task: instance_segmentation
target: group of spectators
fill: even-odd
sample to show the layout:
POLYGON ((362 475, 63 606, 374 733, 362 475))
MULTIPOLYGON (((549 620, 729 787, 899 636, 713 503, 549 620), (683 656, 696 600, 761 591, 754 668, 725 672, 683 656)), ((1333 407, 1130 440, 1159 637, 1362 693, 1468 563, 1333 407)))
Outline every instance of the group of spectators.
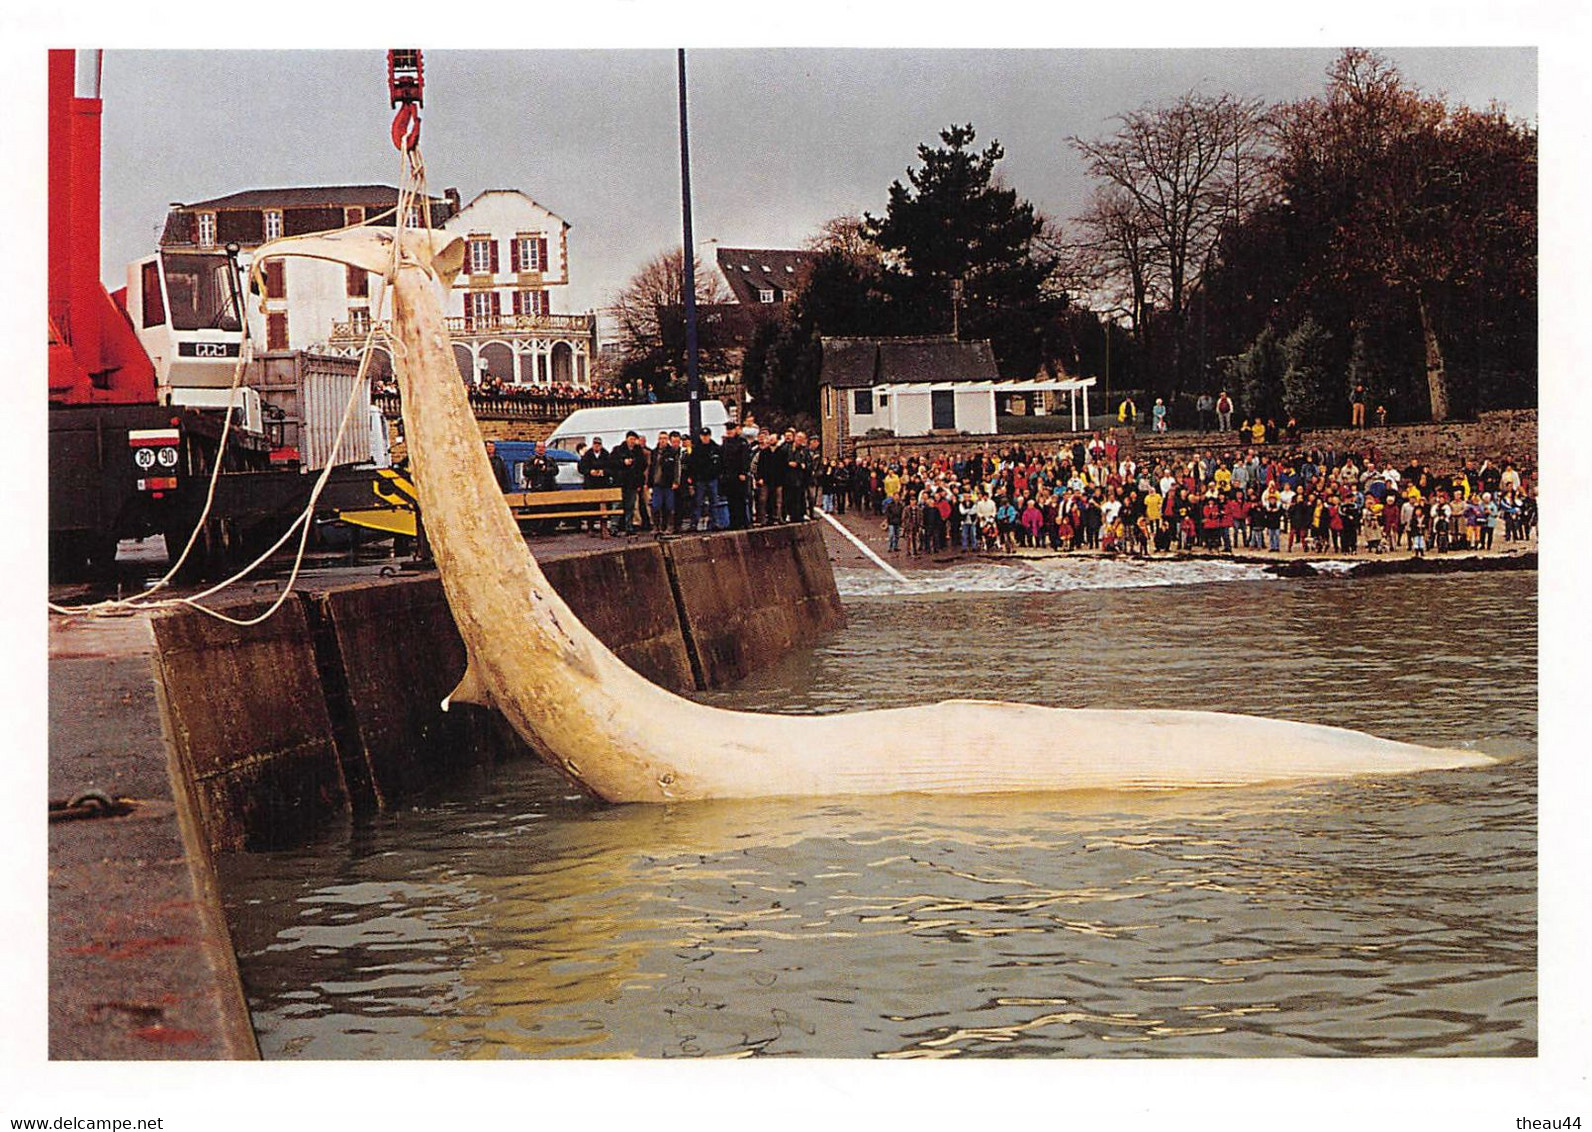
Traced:
MULTIPOLYGON (((635 389, 604 382, 595 382, 589 386, 579 386, 567 383, 535 384, 530 385, 504 381, 488 374, 470 389, 471 397, 498 400, 521 401, 554 400, 574 402, 585 405, 607 405, 646 400, 645 394, 637 394, 635 389)), ((372 393, 378 395, 398 395, 398 389, 395 379, 389 377, 372 380, 372 393)))
POLYGON ((1209 449, 1186 459, 1137 461, 1118 452, 1115 437, 1096 434, 1047 454, 1015 448, 895 459, 849 459, 826 464, 818 470, 825 508, 867 510, 884 519, 889 551, 912 556, 950 551, 1015 551, 1021 547, 1143 555, 1178 551, 1383 552, 1404 548, 1417 555, 1496 546, 1530 538, 1538 522, 1535 471, 1508 458, 1467 461, 1452 470, 1433 470, 1415 458, 1401 464, 1374 451, 1209 449))
MULTIPOLYGON (((1257 416, 1244 417, 1236 427, 1236 442, 1240 447, 1269 445, 1281 442, 1297 442, 1301 433, 1297 417, 1289 416, 1280 427, 1275 419, 1257 416)), ((1195 426, 1200 433, 1234 433, 1233 417, 1236 411, 1235 403, 1225 389, 1214 396, 1207 392, 1200 393, 1194 401, 1195 426)), ((1359 429, 1366 428, 1369 396, 1363 384, 1356 384, 1349 396, 1350 426, 1359 429)), ((1130 392, 1121 398, 1116 407, 1116 419, 1120 426, 1133 429, 1144 423, 1137 402, 1130 392)), ((1171 408, 1158 396, 1146 417, 1154 433, 1167 433, 1173 425, 1171 408)), ((1378 403, 1375 409, 1376 424, 1384 428, 1389 421, 1386 404, 1378 403)))
POLYGON ((609 449, 600 436, 578 450, 578 467, 584 488, 618 487, 621 491, 621 515, 614 533, 707 531, 804 521, 813 517, 818 494, 819 439, 791 428, 782 435, 758 430, 749 419, 745 433, 738 422, 726 424, 721 442, 705 426, 695 439, 674 430, 660 436, 652 448, 638 432, 628 431, 620 443, 609 449))

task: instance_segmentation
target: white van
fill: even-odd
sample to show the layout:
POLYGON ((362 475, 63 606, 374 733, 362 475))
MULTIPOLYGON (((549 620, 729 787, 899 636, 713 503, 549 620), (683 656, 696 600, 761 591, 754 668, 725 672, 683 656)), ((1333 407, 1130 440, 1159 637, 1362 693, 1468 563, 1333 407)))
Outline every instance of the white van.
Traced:
MULTIPOLYGON (((658 434, 677 431, 686 437, 689 427, 689 402, 675 402, 577 409, 557 426, 547 442, 549 447, 574 452, 578 445, 589 446, 594 437, 601 437, 606 448, 611 450, 622 444, 628 431, 634 430, 641 435, 649 448, 656 448, 658 434)), ((725 425, 729 418, 725 405, 720 400, 704 400, 700 402, 702 426, 709 428, 715 441, 722 441, 725 425)))

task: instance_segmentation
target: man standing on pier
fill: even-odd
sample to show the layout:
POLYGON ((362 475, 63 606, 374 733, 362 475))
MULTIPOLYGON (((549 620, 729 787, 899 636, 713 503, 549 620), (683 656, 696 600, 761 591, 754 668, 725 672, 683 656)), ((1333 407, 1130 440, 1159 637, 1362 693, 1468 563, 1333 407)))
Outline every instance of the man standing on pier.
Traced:
POLYGON ((639 527, 644 529, 651 525, 644 498, 648 463, 650 454, 637 431, 631 430, 626 433, 624 444, 615 452, 613 460, 615 481, 622 491, 621 505, 623 514, 619 529, 626 535, 634 535, 639 527))
POLYGON ((509 470, 503 458, 497 454, 496 445, 492 439, 485 441, 485 447, 494 476, 498 484, 500 491, 507 492, 511 490, 511 484, 509 470))
POLYGON ((649 471, 652 517, 657 534, 679 533, 681 526, 677 494, 681 486, 682 468, 681 436, 677 430, 666 435, 660 434, 649 471))
POLYGON ((713 441, 710 429, 704 425, 688 458, 695 489, 694 521, 698 531, 717 529, 716 510, 721 501, 720 486, 722 471, 722 449, 713 441))
MULTIPOLYGON (((581 456, 577 466, 582 477, 583 487, 590 489, 610 487, 612 480, 608 464, 609 455, 604 449, 601 437, 594 437, 590 446, 581 456)), ((600 519, 585 519, 582 524, 588 533, 596 533, 604 520, 600 519)))
POLYGON ((723 490, 729 509, 729 528, 733 530, 744 529, 750 525, 749 508, 749 497, 752 489, 751 474, 752 450, 746 438, 741 435, 739 423, 732 421, 725 426, 725 436, 722 446, 722 462, 721 479, 723 490))

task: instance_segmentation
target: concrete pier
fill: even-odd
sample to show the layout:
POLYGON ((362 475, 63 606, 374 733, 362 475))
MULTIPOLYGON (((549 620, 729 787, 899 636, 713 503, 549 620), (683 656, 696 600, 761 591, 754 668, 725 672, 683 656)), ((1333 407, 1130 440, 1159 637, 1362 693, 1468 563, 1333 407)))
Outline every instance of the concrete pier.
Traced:
MULTIPOLYGON (((319 587, 296 594, 259 626, 234 626, 189 609, 107 618, 51 618, 49 667, 51 799, 68 800, 91 789, 135 800, 127 815, 50 824, 50 1053, 57 1058, 250 1058, 258 1055, 215 880, 216 854, 291 845, 354 813, 392 806, 480 761, 529 754, 497 713, 465 705, 443 714, 439 704, 464 672, 464 652, 435 573, 319 587)), ((682 691, 728 683, 845 624, 818 523, 755 531, 630 541, 556 557, 536 548, 549 580, 587 625, 632 668, 663 686, 682 691)), ((258 598, 225 607, 244 620, 264 607, 258 598)))
POLYGON ((180 797, 161 718, 154 666, 154 639, 147 616, 92 620, 51 619, 49 640, 50 799, 66 801, 92 788, 134 801, 127 816, 49 824, 49 1055, 56 1059, 253 1058, 258 1056, 209 857, 188 799, 180 797))

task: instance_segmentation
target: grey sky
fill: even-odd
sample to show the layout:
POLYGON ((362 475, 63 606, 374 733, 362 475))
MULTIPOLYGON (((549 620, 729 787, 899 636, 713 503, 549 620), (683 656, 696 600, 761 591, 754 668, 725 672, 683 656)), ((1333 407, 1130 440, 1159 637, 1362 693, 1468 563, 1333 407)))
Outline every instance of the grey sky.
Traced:
MULTIPOLYGON (((1069 217, 1088 193, 1089 181, 1065 137, 1109 132, 1113 115, 1195 89, 1286 99, 1318 93, 1335 49, 1045 50, 711 49, 688 51, 695 233, 700 247, 713 238, 727 245, 798 246, 829 216, 883 208, 888 187, 915 159, 915 147, 951 123, 973 122, 981 139, 1004 143, 1006 181, 1052 217, 1069 217)), ((561 305, 572 312, 602 307, 638 267, 681 237, 674 52, 655 50, 427 51, 423 148, 433 191, 457 186, 466 202, 487 188, 519 188, 570 222, 572 278, 561 305)), ((389 140, 384 51, 223 52, 107 51, 104 67, 104 274, 116 286, 128 261, 152 250, 168 202, 199 200, 251 187, 397 181, 399 167, 389 140)), ((1413 84, 1475 106, 1498 100, 1516 117, 1537 117, 1537 52, 1528 48, 1382 48, 1413 84)))

